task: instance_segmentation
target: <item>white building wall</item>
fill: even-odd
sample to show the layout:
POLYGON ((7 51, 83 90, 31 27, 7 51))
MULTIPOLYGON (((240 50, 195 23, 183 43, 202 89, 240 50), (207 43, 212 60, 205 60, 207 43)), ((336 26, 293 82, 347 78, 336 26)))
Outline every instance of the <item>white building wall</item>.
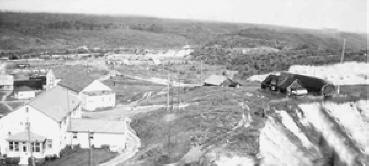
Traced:
POLYGON ((89 111, 92 111, 96 109, 96 108, 103 107, 114 107, 115 105, 116 100, 115 97, 115 93, 112 93, 108 95, 93 96, 89 96, 84 94, 81 94, 81 97, 83 108, 89 111))
MULTIPOLYGON (((122 133, 95 133, 94 132, 93 137, 91 140, 91 145, 92 145, 97 148, 99 148, 103 145, 108 145, 111 147, 119 147, 120 149, 124 149, 126 146, 126 134, 122 133)), ((87 148, 89 147, 88 138, 88 133, 86 132, 78 132, 77 134, 77 138, 73 138, 74 133, 70 131, 69 135, 71 139, 71 143, 70 144, 74 145, 78 145, 79 144, 81 148, 87 148)))
POLYGON ((27 99, 32 98, 36 96, 36 92, 34 91, 18 91, 20 92, 15 92, 14 97, 18 99, 27 99))
POLYGON ((30 127, 30 131, 34 133, 52 140, 52 149, 46 149, 45 154, 56 154, 58 155, 61 149, 64 148, 64 144, 65 140, 61 138, 63 137, 63 132, 60 128, 59 123, 40 112, 36 110, 30 106, 23 106, 17 110, 8 114, 8 115, 0 119, 0 151, 2 154, 6 154, 8 150, 8 143, 7 139, 9 135, 8 133, 15 134, 19 132, 23 132, 26 131, 25 124, 27 121, 27 117, 29 116, 30 127), (28 107, 28 114, 26 111, 26 107, 28 107))

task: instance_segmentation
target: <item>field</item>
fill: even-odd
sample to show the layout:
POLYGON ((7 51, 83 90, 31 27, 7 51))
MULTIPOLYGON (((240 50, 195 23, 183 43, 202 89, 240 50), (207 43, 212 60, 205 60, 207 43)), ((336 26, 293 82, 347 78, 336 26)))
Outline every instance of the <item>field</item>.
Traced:
POLYGON ((170 162, 182 160, 184 156, 191 148, 194 143, 200 144, 202 148, 201 156, 218 148, 217 152, 222 155, 241 156, 254 158, 258 150, 258 129, 263 126, 263 118, 261 118, 263 110, 263 101, 260 92, 255 91, 251 93, 246 92, 242 89, 211 87, 200 87, 183 94, 183 102, 190 105, 178 110, 175 106, 173 111, 167 111, 166 108, 152 112, 133 116, 132 126, 141 139, 143 146, 138 154, 133 159, 128 161, 125 165, 134 165, 138 163, 144 165, 156 163, 170 162), (251 107, 251 115, 254 120, 249 128, 235 128, 242 118, 243 110, 238 106, 239 102, 245 101, 251 107))
POLYGON ((136 101, 140 100, 145 97, 149 93, 153 94, 154 95, 159 92, 163 90, 166 86, 162 85, 155 84, 151 82, 138 80, 134 80, 126 77, 121 77, 117 76, 119 77, 114 77, 110 79, 103 81, 104 84, 108 86, 116 92, 116 101, 117 105, 122 104, 128 104, 134 101, 136 101))
MULTIPOLYGON (((88 156, 89 154, 88 149, 83 149, 78 148, 74 149, 68 149, 68 152, 63 155, 62 158, 48 161, 40 165, 41 166, 70 166, 74 165, 83 166, 88 166, 89 162, 88 161, 88 156)), ((100 163, 101 163, 105 162, 114 157, 118 154, 116 153, 109 152, 105 149, 94 149, 92 150, 93 156, 92 165, 96 166, 100 163)))

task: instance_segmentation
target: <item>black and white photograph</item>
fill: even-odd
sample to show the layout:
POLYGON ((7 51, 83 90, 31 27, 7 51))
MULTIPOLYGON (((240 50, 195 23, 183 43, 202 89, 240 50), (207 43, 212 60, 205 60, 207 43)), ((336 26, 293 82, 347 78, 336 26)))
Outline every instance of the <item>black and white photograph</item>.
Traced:
POLYGON ((0 0, 0 166, 369 166, 369 39, 369 2, 365 0, 0 0))

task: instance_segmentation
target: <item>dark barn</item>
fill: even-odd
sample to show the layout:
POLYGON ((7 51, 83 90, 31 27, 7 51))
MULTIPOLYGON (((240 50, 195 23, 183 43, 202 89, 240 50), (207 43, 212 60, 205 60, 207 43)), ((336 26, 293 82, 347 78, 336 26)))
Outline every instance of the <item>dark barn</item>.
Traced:
POLYGON ((298 83, 308 91, 309 93, 319 95, 327 96, 331 96, 335 93, 335 89, 334 85, 322 79, 310 76, 301 75, 297 74, 293 74, 285 72, 283 72, 279 76, 273 75, 269 75, 262 83, 261 87, 264 89, 267 87, 273 87, 273 81, 277 80, 276 81, 276 90, 280 91, 285 93, 287 91, 287 87, 288 87, 296 80, 298 80, 298 83))

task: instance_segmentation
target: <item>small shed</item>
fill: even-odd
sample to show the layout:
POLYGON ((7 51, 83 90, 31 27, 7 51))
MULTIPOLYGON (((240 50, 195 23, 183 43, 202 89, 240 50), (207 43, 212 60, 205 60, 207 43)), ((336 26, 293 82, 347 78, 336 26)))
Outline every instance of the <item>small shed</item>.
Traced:
POLYGON ((231 87, 237 87, 241 85, 237 82, 223 75, 212 75, 208 77, 204 82, 204 86, 214 86, 231 87))
POLYGON ((28 99, 32 98, 36 96, 36 90, 35 90, 28 86, 23 86, 25 85, 17 87, 14 90, 14 97, 18 99, 28 99))

